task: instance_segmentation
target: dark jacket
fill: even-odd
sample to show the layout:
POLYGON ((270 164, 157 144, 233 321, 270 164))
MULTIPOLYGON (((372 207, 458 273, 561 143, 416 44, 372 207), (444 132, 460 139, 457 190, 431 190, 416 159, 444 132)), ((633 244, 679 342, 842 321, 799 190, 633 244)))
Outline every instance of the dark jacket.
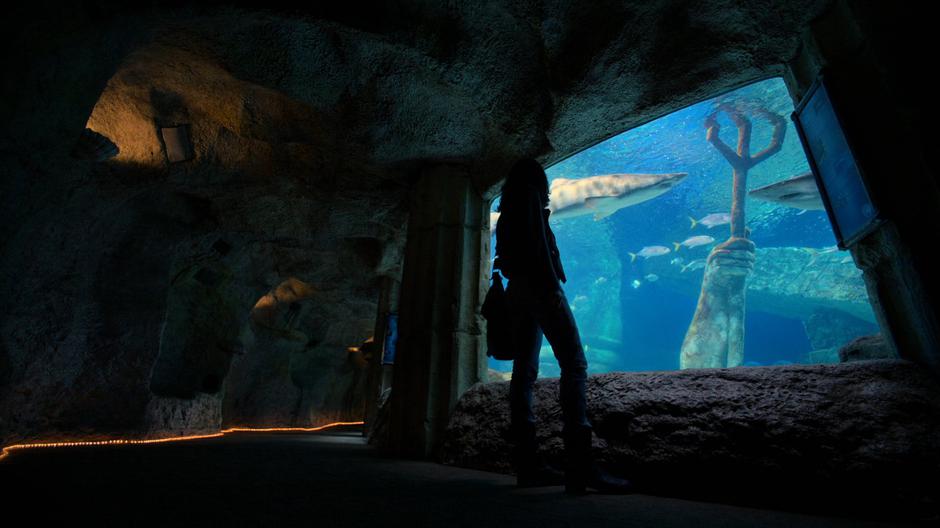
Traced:
POLYGON ((517 279, 539 287, 544 287, 545 291, 552 291, 560 289, 559 282, 566 282, 555 237, 549 226, 548 219, 551 211, 543 208, 537 192, 528 193, 523 209, 503 212, 498 220, 496 232, 496 260, 493 267, 500 270, 510 281, 517 279))

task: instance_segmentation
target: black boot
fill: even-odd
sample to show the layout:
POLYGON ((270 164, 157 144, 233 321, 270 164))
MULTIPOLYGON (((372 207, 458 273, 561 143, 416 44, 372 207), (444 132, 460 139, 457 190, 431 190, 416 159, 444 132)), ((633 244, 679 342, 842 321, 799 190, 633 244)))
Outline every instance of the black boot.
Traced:
POLYGON ((612 494, 630 493, 634 490, 630 481, 611 475, 595 464, 591 449, 591 443, 593 431, 590 426, 578 426, 564 432, 565 453, 566 457, 565 488, 566 494, 585 494, 588 487, 601 493, 612 494))
POLYGON ((533 487, 563 485, 564 481, 564 473, 544 463, 537 453, 537 445, 534 424, 524 423, 516 429, 512 454, 512 462, 517 475, 517 487, 533 487))

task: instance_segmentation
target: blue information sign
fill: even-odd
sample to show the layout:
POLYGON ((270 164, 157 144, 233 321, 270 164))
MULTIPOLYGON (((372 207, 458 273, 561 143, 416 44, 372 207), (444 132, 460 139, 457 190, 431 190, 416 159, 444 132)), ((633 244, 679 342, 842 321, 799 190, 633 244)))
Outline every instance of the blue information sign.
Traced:
POLYGON ((793 114, 794 121, 808 158, 840 248, 845 249, 870 232, 880 223, 878 211, 871 199, 860 170, 831 101, 824 81, 821 76, 809 90, 793 114))
POLYGON ((398 337, 397 322, 398 317, 397 314, 388 314, 387 325, 387 330, 385 338, 385 349, 382 361, 382 364, 389 365, 394 364, 398 337))

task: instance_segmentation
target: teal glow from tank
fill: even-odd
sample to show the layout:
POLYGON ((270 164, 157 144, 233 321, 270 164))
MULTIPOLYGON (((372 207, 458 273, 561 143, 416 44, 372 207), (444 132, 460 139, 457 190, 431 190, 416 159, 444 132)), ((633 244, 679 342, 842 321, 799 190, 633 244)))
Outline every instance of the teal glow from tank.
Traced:
MULTIPOLYGON (((706 119, 724 102, 749 114, 752 126, 751 151, 752 155, 771 143, 774 126, 754 109, 763 109, 784 118, 787 127, 779 151, 749 170, 746 190, 766 189, 746 198, 746 225, 756 249, 754 268, 746 283, 744 366, 838 362, 838 348, 857 337, 879 332, 860 273, 848 252, 839 252, 825 211, 812 207, 812 177, 779 183, 811 172, 791 118, 793 103, 782 79, 773 77, 688 107, 618 135, 547 168, 550 183, 560 179, 582 181, 604 175, 688 173, 686 177, 657 196, 622 207, 608 216, 592 214, 592 207, 612 209, 630 200, 605 196, 584 201, 584 214, 551 221, 569 280, 564 289, 579 327, 591 372, 679 369, 680 349, 697 307, 705 263, 711 249, 731 236, 726 216, 731 210, 732 166, 706 138, 706 119)), ((734 149, 739 131, 725 112, 716 114, 722 142, 734 149)), ((540 376, 559 376, 557 364, 546 341, 541 352, 540 376)), ((511 362, 490 361, 491 370, 511 371, 511 362)), ((561 186, 556 182, 551 199, 561 197, 561 186)))

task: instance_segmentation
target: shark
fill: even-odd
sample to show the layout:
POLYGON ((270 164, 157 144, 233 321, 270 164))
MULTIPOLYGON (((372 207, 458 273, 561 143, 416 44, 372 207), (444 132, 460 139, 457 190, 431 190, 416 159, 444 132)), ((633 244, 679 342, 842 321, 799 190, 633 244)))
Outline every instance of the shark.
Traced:
POLYGON ((803 210, 824 210, 824 205, 813 175, 811 171, 797 176, 752 190, 748 195, 761 200, 768 201, 803 210))
POLYGON ((592 214, 595 221, 600 220, 623 208, 638 204, 656 197, 668 191, 686 177, 688 173, 665 173, 663 174, 610 174, 593 176, 577 179, 557 178, 551 181, 549 209, 552 213, 550 218, 557 220, 592 214))

